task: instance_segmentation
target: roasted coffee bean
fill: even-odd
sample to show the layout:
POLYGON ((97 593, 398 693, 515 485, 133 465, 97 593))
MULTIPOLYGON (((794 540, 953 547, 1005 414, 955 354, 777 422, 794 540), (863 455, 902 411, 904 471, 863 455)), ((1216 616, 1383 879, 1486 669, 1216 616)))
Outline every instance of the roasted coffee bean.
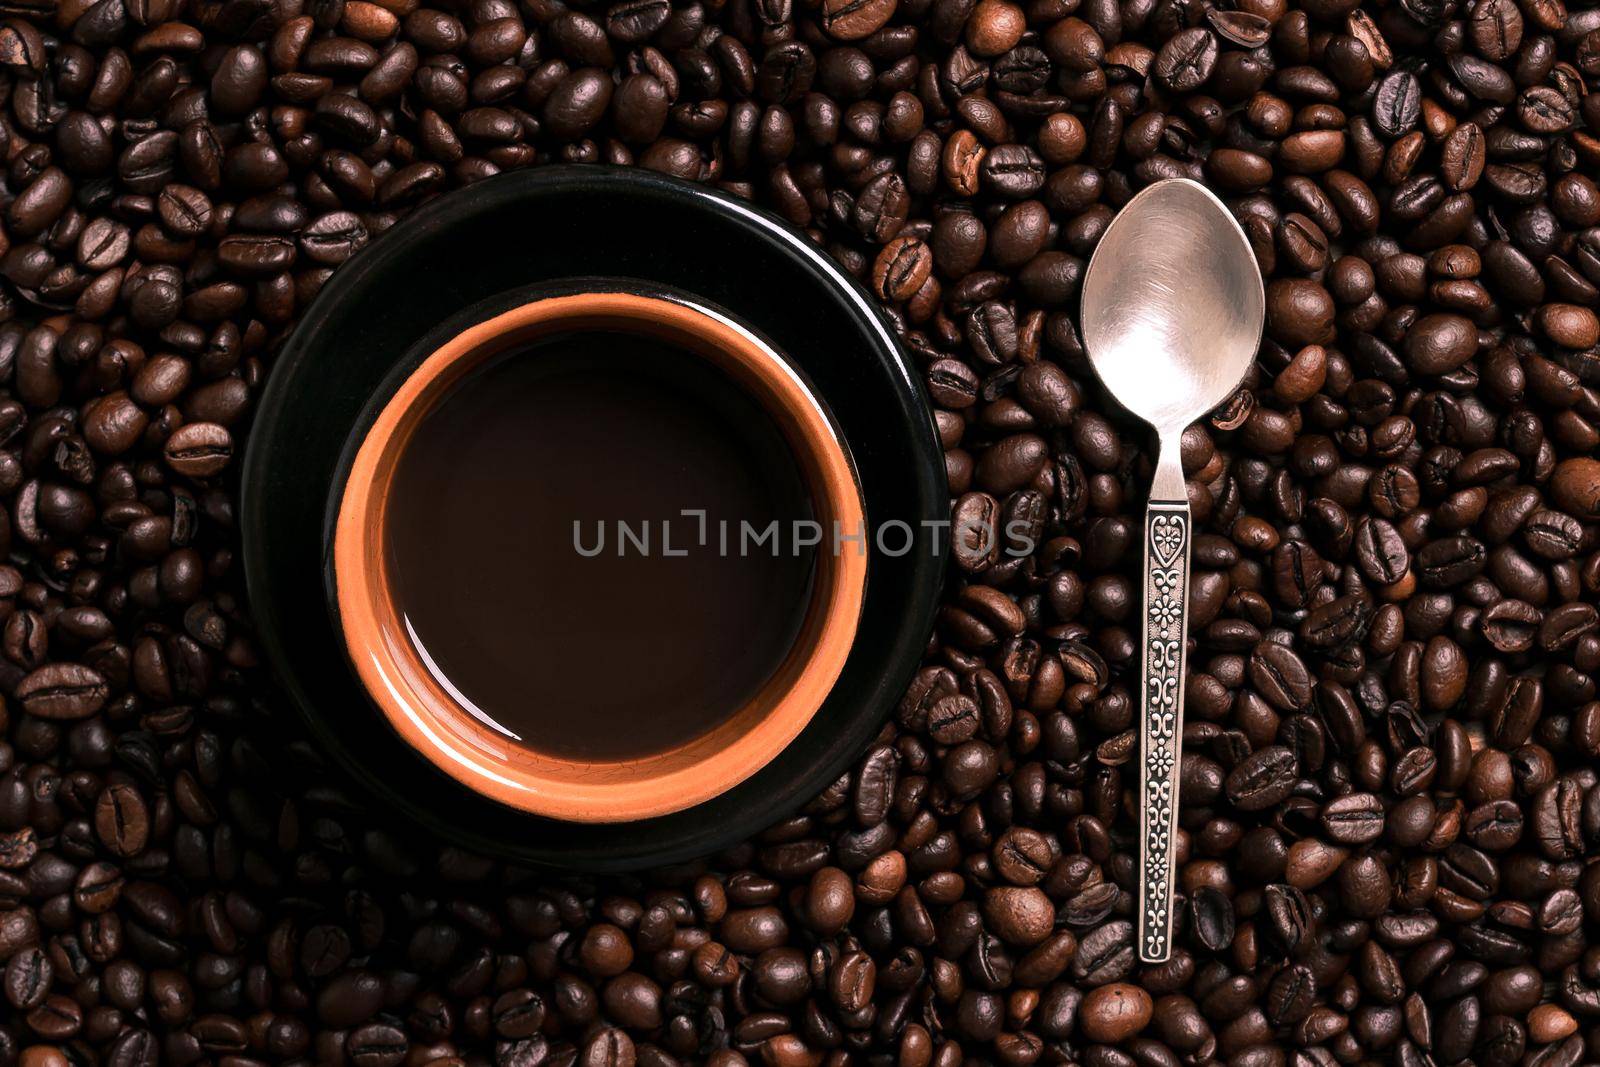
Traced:
POLYGON ((1546 856, 1552 859, 1569 859, 1582 851, 1581 813, 1581 789, 1571 779, 1563 778, 1542 788, 1534 799, 1531 815, 1533 833, 1538 844, 1546 856))
POLYGON ((1383 833, 1385 822, 1385 807, 1378 796, 1368 793, 1354 793, 1333 800, 1323 807, 1321 818, 1325 832, 1330 839, 1344 845, 1363 844, 1377 839, 1383 833))
POLYGON ((1300 627, 1300 635, 1311 647, 1325 650, 1340 648, 1364 635, 1372 617, 1373 607, 1369 596, 1363 592, 1357 592, 1329 601, 1309 613, 1300 627))
POLYGON ((1226 11, 1218 9, 1207 13, 1207 21, 1216 33, 1231 43, 1243 48, 1252 49, 1260 47, 1270 40, 1271 22, 1263 16, 1243 11, 1226 11))
POLYGON ((233 450, 232 439, 226 428, 215 423, 197 422, 183 425, 169 437, 164 447, 164 454, 167 464, 175 471, 184 476, 202 478, 220 473, 230 462, 233 450))
POLYGON ((1310 708, 1313 692, 1313 680, 1304 663, 1293 650, 1274 641, 1263 641, 1255 646, 1250 655, 1249 664, 1250 677, 1257 690, 1274 706, 1285 711, 1298 711, 1310 708))
POLYGON ((870 35, 882 27, 894 14, 897 0, 827 0, 823 8, 822 24, 828 33, 841 40, 857 40, 870 35))
POLYGON ((1119 981, 1131 973, 1135 961, 1132 924, 1122 921, 1113 921, 1097 927, 1080 939, 1079 949, 1073 961, 1071 972, 1074 977, 1091 985, 1102 985, 1119 981))
POLYGON ((885 245, 876 258, 873 269, 873 288, 883 300, 902 301, 911 299, 930 278, 933 268, 933 256, 926 243, 911 237, 901 237, 885 245))
POLYGON ((1149 993, 1139 987, 1125 983, 1112 983, 1095 988, 1084 998, 1079 1015, 1080 1023, 1085 1035, 1092 1040, 1114 1044, 1123 1041, 1144 1030, 1149 1024, 1153 1015, 1153 1002, 1149 993))
POLYGON ((969 571, 980 571, 995 563, 999 556, 1002 544, 1002 532, 999 525, 1001 509, 995 498, 984 493, 975 492, 964 495, 957 501, 952 518, 951 539, 951 552, 958 565, 969 571))
POLYGON ((1180 32, 1167 41, 1157 55, 1153 68, 1154 77, 1168 90, 1176 92, 1190 92, 1200 87, 1209 79, 1214 71, 1219 50, 1216 38, 1208 28, 1195 27, 1180 32))
POLYGON ((1368 518, 1355 529, 1355 548, 1358 562, 1364 574, 1375 583, 1391 585, 1401 580, 1406 574, 1410 565, 1410 557, 1407 547, 1393 524, 1382 518, 1368 518))
POLYGON ((91 668, 71 663, 58 663, 41 667, 16 682, 15 691, 17 699, 28 713, 46 719, 74 720, 87 718, 100 710, 110 698, 110 690, 104 678, 91 668))
POLYGON ((1258 811, 1273 806, 1288 796, 1294 785, 1296 763, 1293 751, 1281 746, 1269 746, 1253 753, 1241 762, 1228 775, 1225 788, 1230 801, 1242 811, 1258 811))
POLYGON ((1190 901, 1191 917, 1196 936, 1204 947, 1213 952, 1223 951, 1233 942, 1236 928, 1233 902, 1217 888, 1206 886, 1196 891, 1190 901))
POLYGON ((1002 144, 991 149, 983 155, 979 172, 981 180, 986 187, 1009 199, 1022 199, 1037 193, 1043 186, 1047 176, 1046 166, 1038 154, 1029 146, 1017 144, 1002 144))
POLYGON ((1038 832, 1020 827, 1013 827, 1005 832, 994 846, 993 861, 996 871, 1008 881, 1018 885, 1034 885, 1044 879, 1055 859, 1048 838, 1038 832))
POLYGON ((1564 510, 1583 519, 1594 519, 1600 516, 1600 461, 1587 458, 1566 459, 1555 468, 1551 485, 1557 504, 1564 510))
POLYGON ((97 832, 103 844, 113 853, 122 857, 130 857, 144 850, 149 834, 149 814, 144 799, 133 787, 119 784, 111 786, 102 792, 95 809, 95 823, 97 832))

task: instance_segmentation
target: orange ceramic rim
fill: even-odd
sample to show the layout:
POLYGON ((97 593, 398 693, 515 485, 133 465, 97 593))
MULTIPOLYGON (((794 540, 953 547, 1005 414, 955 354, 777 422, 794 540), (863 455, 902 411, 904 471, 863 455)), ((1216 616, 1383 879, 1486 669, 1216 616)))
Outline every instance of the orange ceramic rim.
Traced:
POLYGON ((666 751, 628 760, 585 762, 521 746, 481 723, 450 696, 417 654, 392 596, 384 538, 388 491, 401 453, 422 420, 464 375, 501 352, 546 334, 601 327, 661 336, 714 362, 753 394, 781 427, 800 466, 823 529, 860 533, 865 521, 861 492, 847 453, 827 413, 792 368, 749 331, 714 311, 659 297, 619 292, 591 292, 536 300, 466 329, 429 356, 386 403, 358 449, 340 500, 333 543, 333 569, 341 635, 363 686, 399 736, 434 765, 476 792, 523 811, 571 822, 606 823, 633 821, 680 811, 713 798, 758 772, 803 730, 838 680, 853 642, 865 596, 867 554, 861 542, 845 542, 843 551, 829 551, 832 538, 825 535, 806 620, 787 659, 758 695, 716 728, 666 751))

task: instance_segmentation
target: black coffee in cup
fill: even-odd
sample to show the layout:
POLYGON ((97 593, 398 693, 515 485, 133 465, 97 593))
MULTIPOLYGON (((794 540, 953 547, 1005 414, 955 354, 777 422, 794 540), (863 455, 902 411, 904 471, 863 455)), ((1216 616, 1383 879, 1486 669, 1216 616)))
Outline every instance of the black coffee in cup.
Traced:
POLYGON ((411 639, 438 682, 479 719, 533 749, 578 759, 611 760, 648 756, 707 732, 747 703, 780 668, 796 642, 811 602, 817 548, 793 534, 814 512, 806 480, 782 429, 762 403, 723 369, 664 338, 604 329, 566 331, 499 353, 457 382, 418 423, 398 460, 386 514, 386 551, 397 603, 411 639))

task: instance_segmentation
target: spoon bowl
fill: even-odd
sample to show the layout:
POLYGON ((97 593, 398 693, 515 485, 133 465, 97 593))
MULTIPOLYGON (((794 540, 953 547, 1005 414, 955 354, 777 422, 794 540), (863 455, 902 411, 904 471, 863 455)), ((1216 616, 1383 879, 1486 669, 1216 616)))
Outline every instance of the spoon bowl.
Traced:
POLYGON ((1202 185, 1184 178, 1154 183, 1132 198, 1108 226, 1092 257, 1083 282, 1081 327, 1085 347, 1098 376, 1125 407, 1162 432, 1182 429, 1224 401, 1239 384, 1257 352, 1264 318, 1264 291, 1261 276, 1243 231, 1223 203, 1202 185))

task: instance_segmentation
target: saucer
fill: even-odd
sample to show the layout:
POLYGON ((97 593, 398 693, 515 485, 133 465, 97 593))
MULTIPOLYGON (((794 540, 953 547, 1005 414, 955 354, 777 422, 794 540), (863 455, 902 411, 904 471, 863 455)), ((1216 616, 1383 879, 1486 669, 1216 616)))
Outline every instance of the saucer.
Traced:
MULTIPOLYGON (((255 416, 243 470, 240 520, 246 578, 260 645, 281 691, 320 747, 374 803, 463 847, 521 863, 594 871, 636 869, 715 852, 788 815, 838 778, 874 736, 921 660, 934 619, 948 539, 927 534, 950 516, 943 458, 917 373, 868 293, 802 234, 758 208, 721 192, 641 170, 595 166, 552 166, 503 174, 436 199, 407 217, 331 276, 278 356, 255 416), (368 698, 352 668, 330 608, 331 507, 342 491, 351 453, 382 403, 443 339, 518 304, 598 278, 672 289, 739 317, 800 369, 825 401, 847 440, 867 507, 869 574, 858 634, 837 683, 804 730, 761 770, 711 799, 673 814, 627 823, 579 824, 531 815, 487 799, 448 777, 404 743, 368 698), (916 535, 911 549, 899 551, 905 537, 870 535, 902 524, 916 535)), ((619 630, 618 643, 648 639, 648 619, 635 631, 619 630)))

